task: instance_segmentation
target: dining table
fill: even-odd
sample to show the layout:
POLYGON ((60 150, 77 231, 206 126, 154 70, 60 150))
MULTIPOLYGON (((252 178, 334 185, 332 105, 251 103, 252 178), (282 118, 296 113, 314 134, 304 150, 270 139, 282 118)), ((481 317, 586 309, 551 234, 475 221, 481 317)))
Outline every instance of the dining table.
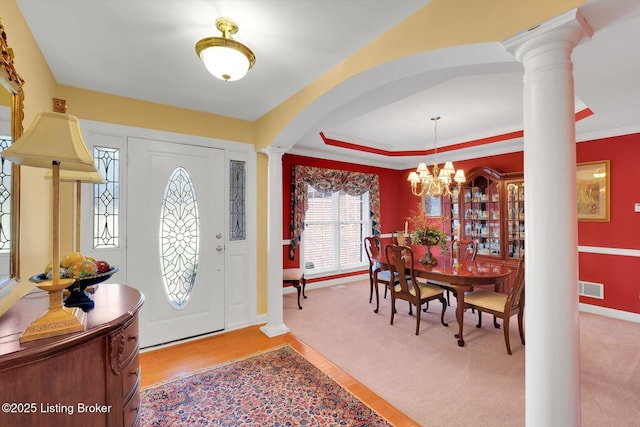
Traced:
MULTIPOLYGON (((463 347, 465 344, 463 336, 464 298, 466 292, 472 290, 474 286, 493 285, 495 290, 499 291, 502 285, 513 271, 507 266, 482 260, 462 260, 458 262, 449 254, 445 253, 435 257, 437 263, 433 265, 426 265, 419 262, 418 257, 414 259, 413 266, 415 276, 431 282, 440 282, 453 291, 457 297, 456 318, 458 325, 458 332, 455 336, 459 346, 463 347)), ((380 257, 374 259, 377 268, 381 270, 390 270, 386 260, 380 257)), ((379 309, 379 301, 378 282, 374 281, 376 297, 376 314, 379 309)), ((405 260, 406 269, 404 274, 410 274, 410 260, 405 260)))

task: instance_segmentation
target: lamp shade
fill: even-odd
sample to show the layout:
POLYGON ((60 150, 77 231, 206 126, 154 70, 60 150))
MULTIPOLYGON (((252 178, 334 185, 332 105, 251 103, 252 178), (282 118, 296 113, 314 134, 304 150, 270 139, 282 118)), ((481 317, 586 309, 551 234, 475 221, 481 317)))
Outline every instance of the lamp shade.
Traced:
POLYGON ((91 172, 96 172, 93 158, 87 148, 83 138, 77 118, 67 114, 47 112, 42 112, 37 114, 33 122, 23 135, 14 142, 10 147, 3 151, 2 156, 16 164, 44 168, 51 168, 53 161, 58 162, 61 170, 69 170, 91 172))
POLYGON ((451 161, 447 161, 447 163, 446 161, 443 170, 442 168, 443 173, 450 176, 450 175, 454 175, 456 171, 455 170, 452 162, 451 161))
POLYGON ((458 169, 455 174, 454 179, 456 183, 462 184, 466 182, 466 178, 463 170, 462 169, 458 169))
MULTIPOLYGON (((66 182, 71 181, 73 182, 80 181, 84 183, 89 183, 98 184, 106 182, 102 175, 96 170, 92 172, 77 171, 65 170, 61 170, 60 173, 60 181, 64 181, 66 182)), ((52 179, 53 174, 51 170, 45 175, 45 179, 52 179)))

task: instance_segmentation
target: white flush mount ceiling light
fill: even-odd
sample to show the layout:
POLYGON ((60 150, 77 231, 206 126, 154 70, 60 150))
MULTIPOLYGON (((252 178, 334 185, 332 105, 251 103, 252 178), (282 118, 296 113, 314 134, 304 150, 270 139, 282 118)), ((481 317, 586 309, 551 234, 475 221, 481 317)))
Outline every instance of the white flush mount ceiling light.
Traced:
POLYGON ((222 37, 209 37, 202 39, 196 43, 195 49, 197 54, 203 62, 208 71, 217 78, 226 81, 233 81, 241 79, 255 63, 255 55, 248 47, 232 38, 231 35, 237 33, 238 27, 235 22, 228 18, 221 17, 216 20, 216 26, 222 33, 222 37))

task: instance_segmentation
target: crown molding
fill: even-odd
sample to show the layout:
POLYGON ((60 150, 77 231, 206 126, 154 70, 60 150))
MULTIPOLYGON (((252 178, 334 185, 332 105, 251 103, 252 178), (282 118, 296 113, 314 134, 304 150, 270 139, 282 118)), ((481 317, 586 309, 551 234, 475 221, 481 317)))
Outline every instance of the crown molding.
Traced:
POLYGON ((581 133, 576 135, 576 143, 584 142, 601 139, 621 136, 633 134, 640 133, 640 123, 635 125, 629 126, 597 131, 587 132, 581 133))

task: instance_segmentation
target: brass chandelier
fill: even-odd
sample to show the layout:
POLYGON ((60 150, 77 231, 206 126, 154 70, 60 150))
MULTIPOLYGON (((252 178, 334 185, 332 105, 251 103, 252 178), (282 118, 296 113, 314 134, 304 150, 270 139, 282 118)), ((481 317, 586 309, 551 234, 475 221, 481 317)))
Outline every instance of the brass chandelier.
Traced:
POLYGON ((460 186, 467 180, 462 169, 455 170, 452 161, 446 161, 442 169, 438 166, 437 157, 437 123, 440 119, 439 115, 431 118, 434 123, 434 163, 431 173, 424 162, 418 164, 417 170, 411 172, 407 179, 411 184, 411 189, 413 194, 420 197, 425 196, 439 197, 443 195, 452 196, 450 185, 454 180, 460 186))

